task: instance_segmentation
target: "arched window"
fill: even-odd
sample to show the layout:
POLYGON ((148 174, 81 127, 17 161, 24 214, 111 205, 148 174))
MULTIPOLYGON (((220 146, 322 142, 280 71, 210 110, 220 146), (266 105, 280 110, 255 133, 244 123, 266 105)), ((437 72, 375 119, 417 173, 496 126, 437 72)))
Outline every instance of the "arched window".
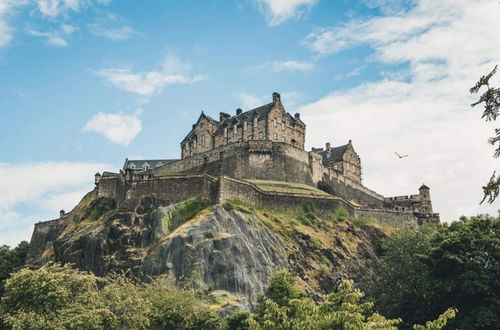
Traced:
POLYGON ((236 122, 233 126, 233 135, 236 135, 237 133, 237 124, 236 122))
POLYGON ((246 119, 243 123, 243 131, 247 131, 247 125, 248 127, 247 123, 246 119))
POLYGON ((254 117, 253 122, 253 127, 256 128, 258 124, 258 118, 256 117, 254 117))

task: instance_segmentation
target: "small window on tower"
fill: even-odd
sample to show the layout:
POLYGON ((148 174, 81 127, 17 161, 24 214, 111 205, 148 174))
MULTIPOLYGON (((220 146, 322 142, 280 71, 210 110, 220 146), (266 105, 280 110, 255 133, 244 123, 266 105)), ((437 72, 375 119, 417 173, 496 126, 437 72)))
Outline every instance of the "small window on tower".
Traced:
POLYGON ((284 120, 282 123, 282 126, 281 128, 284 132, 285 128, 286 125, 284 120))
POLYGON ((225 126, 223 134, 226 139, 228 136, 228 128, 226 127, 225 126))
POLYGON ((243 130, 246 131, 247 131, 247 125, 248 127, 246 119, 243 123, 243 130))
POLYGON ((258 124, 258 119, 256 116, 253 121, 253 127, 256 128, 258 124))
POLYGON ((263 131, 259 132, 259 139, 262 140, 263 138, 263 132, 261 132, 263 131))
POLYGON ((273 126, 276 127, 277 127, 277 120, 275 119, 273 119, 273 126))
POLYGON ((234 124, 233 127, 233 135, 236 135, 237 133, 237 124, 234 124))

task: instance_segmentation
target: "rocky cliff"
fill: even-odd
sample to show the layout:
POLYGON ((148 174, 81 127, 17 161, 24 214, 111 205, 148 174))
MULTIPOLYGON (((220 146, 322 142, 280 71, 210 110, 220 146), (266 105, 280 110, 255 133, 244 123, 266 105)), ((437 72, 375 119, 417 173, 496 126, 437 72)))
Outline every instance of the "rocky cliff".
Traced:
POLYGON ((231 200, 221 205, 211 205, 200 198, 194 198, 176 204, 168 205, 152 196, 125 200, 118 208, 116 201, 110 198, 98 197, 96 191, 92 191, 66 216, 62 225, 41 231, 42 223, 34 230, 28 262, 34 266, 50 261, 73 263, 76 267, 102 275, 116 270, 143 279, 162 274, 173 276, 179 284, 196 286, 210 292, 224 291, 235 297, 241 306, 251 307, 265 287, 271 274, 278 269, 288 268, 301 279, 302 285, 314 297, 319 293, 331 290, 339 278, 351 278, 361 287, 365 289, 369 286, 373 277, 379 240, 390 228, 377 225, 357 225, 352 222, 318 218, 314 215, 310 205, 299 205, 295 211, 280 212, 257 208, 237 200, 231 200))

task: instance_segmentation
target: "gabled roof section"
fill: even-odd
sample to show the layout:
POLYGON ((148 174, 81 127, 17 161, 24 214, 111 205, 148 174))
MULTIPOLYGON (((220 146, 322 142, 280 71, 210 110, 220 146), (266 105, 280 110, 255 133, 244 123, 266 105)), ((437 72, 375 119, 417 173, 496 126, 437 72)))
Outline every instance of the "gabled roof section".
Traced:
POLYGON ((330 148, 330 151, 324 150, 317 152, 323 156, 323 163, 327 163, 332 161, 335 162, 341 161, 344 154, 347 149, 348 149, 349 143, 348 144, 336 147, 330 148))
POLYGON ((209 121, 212 124, 216 126, 220 125, 219 124, 219 122, 211 117, 204 114, 204 112, 202 111, 196 123, 191 130, 187 135, 181 142, 181 144, 186 140, 191 139, 194 133, 195 126, 203 119, 205 119, 209 121))

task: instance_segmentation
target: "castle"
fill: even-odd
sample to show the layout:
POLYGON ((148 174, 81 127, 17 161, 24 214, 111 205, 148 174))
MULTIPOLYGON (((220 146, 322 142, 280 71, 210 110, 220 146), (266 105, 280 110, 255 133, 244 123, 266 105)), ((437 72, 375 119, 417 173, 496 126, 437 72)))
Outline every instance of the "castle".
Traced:
MULTIPOLYGON (((273 93, 272 102, 245 112, 238 108, 233 116, 222 111, 218 121, 202 113, 188 134, 181 142, 181 159, 135 160, 126 159, 123 169, 116 173, 107 172, 95 174, 95 183, 98 196, 115 199, 119 211, 134 210, 144 196, 153 196, 165 205, 176 203, 195 197, 201 197, 213 203, 222 203, 233 198, 245 200, 261 207, 284 210, 294 208, 305 202, 311 202, 319 216, 329 218, 338 207, 342 206, 353 216, 374 218, 380 223, 395 225, 412 221, 439 221, 439 214, 433 213, 429 187, 424 184, 419 188, 419 193, 408 196, 385 197, 362 185, 361 161, 351 141, 342 146, 332 147, 328 142, 324 148, 314 148, 309 152, 304 149, 306 126, 298 114, 292 115, 285 111, 279 93, 273 93)), ((62 211, 59 219, 38 223, 35 227, 34 238, 38 230, 41 240, 48 233, 53 236, 55 231, 63 227, 66 214, 62 211)))

